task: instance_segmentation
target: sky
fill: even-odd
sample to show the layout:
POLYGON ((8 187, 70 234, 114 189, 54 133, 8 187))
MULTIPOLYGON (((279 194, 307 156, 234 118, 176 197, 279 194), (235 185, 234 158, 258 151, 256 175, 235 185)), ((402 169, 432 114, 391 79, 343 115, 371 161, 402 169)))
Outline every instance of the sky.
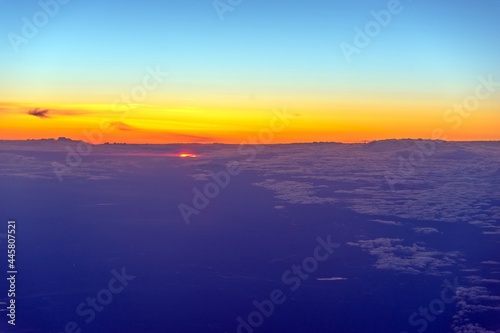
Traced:
POLYGON ((0 139, 32 139, 65 137, 97 143, 111 142, 144 143, 201 142, 242 143, 255 136, 260 143, 278 143, 324 141, 355 142, 394 138, 412 138, 460 140, 500 140, 500 43, 498 38, 500 2, 491 0, 476 3, 469 1, 393 0, 389 1, 311 0, 290 1, 248 0, 185 0, 103 1, 55 0, 27 1, 4 0, 0 7, 0 139), (278 128, 272 125, 278 111, 291 116, 278 128))

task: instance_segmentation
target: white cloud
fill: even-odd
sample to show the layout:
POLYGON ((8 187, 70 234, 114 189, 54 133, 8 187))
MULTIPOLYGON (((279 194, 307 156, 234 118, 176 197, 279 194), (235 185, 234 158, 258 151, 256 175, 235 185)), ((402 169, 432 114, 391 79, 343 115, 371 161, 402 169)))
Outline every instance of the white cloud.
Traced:
POLYGON ((408 274, 416 274, 445 275, 449 274, 448 268, 457 264, 457 260, 459 256, 459 252, 440 252, 427 249, 423 244, 418 244, 414 243, 410 246, 402 245, 403 239, 379 238, 371 240, 360 240, 357 242, 349 242, 348 245, 360 247, 362 249, 377 257, 374 267, 378 269, 392 270, 408 274))
POLYGON ((430 234, 435 233, 439 233, 439 231, 437 229, 428 227, 417 227, 413 228, 413 230, 418 233, 430 234))
POLYGON ((336 281, 347 280, 347 278, 341 277, 330 277, 328 278, 317 278, 318 281, 336 281))
POLYGON ((378 219, 374 219, 371 221, 382 224, 398 226, 402 226, 403 224, 399 222, 386 220, 378 219))

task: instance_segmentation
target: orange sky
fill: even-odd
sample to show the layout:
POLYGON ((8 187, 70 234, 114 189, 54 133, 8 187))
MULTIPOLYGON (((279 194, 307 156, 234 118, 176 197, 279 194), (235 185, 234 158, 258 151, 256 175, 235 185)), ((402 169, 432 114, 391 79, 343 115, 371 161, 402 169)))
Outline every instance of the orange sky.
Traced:
POLYGON ((135 104, 131 105, 96 104, 0 103, 0 139, 14 140, 67 137, 72 139, 89 141, 98 144, 108 142, 139 143, 215 142, 230 143, 241 143, 252 137, 259 137, 258 143, 279 143, 324 141, 357 142, 391 138, 432 138, 433 129, 442 128, 448 140, 499 140, 500 113, 495 112, 500 104, 497 100, 483 101, 477 110, 466 116, 457 112, 448 111, 455 102, 450 99, 435 99, 429 102, 409 99, 398 100, 374 96, 369 100, 339 99, 290 99, 279 104, 272 100, 261 100, 257 97, 251 96, 244 99, 233 99, 223 103, 188 101, 169 101, 163 104, 135 104), (276 116, 276 112, 284 114, 284 120, 276 116))

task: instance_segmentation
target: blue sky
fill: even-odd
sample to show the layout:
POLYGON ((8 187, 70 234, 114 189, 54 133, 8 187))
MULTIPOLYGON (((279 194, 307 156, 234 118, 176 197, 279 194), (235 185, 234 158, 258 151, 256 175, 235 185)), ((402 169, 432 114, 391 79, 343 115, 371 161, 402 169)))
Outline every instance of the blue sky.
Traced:
POLYGON ((378 11, 387 7, 387 1, 283 1, 245 0, 231 12, 224 13, 225 21, 220 21, 211 1, 146 1, 125 3, 121 1, 73 1, 61 6, 59 13, 26 45, 21 46, 18 54, 13 52, 6 34, 20 32, 22 17, 30 17, 40 9, 37 2, 3 1, 0 10, 9 14, 0 24, 2 37, 0 59, 4 66, 3 75, 28 68, 36 71, 40 66, 61 69, 59 76, 89 73, 88 69, 107 75, 128 76, 130 72, 151 63, 160 63, 194 80, 224 81, 225 76, 250 84, 258 84, 262 75, 279 82, 286 82, 288 78, 302 78, 304 84, 341 85, 353 75, 377 81, 380 74, 397 77, 401 71, 407 71, 415 76, 415 84, 428 74, 472 76, 497 70, 500 51, 498 36, 500 26, 498 1, 482 1, 480 5, 466 1, 400 1, 404 9, 356 59, 353 64, 346 64, 339 47, 340 42, 352 42, 355 26, 362 27, 371 20, 370 10, 378 11))

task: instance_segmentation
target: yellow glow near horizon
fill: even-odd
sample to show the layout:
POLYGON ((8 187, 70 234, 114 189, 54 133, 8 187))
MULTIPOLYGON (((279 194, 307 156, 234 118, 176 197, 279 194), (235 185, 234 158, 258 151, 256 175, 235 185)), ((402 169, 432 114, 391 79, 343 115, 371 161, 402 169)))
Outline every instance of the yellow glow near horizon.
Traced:
MULTIPOLYGON (((89 133, 101 132, 103 142, 146 143, 180 143, 202 142, 240 143, 269 127, 277 108, 270 107, 270 100, 230 104, 210 102, 203 103, 194 100, 167 104, 143 104, 129 105, 130 109, 110 104, 72 103, 53 104, 17 103, 0 103, 0 139, 16 140, 66 137, 76 140, 89 141, 89 133), (28 114, 29 110, 49 110, 36 116, 28 114)), ((319 141, 357 142, 393 138, 431 138, 434 128, 441 128, 449 140, 500 140, 498 132, 500 117, 497 111, 500 102, 492 100, 482 103, 479 109, 470 114, 451 121, 443 116, 452 103, 448 100, 408 100, 368 95, 363 99, 356 99, 352 96, 334 99, 305 99, 289 101, 292 108, 284 106, 293 117, 283 130, 273 133, 273 143, 309 142, 319 141)))

